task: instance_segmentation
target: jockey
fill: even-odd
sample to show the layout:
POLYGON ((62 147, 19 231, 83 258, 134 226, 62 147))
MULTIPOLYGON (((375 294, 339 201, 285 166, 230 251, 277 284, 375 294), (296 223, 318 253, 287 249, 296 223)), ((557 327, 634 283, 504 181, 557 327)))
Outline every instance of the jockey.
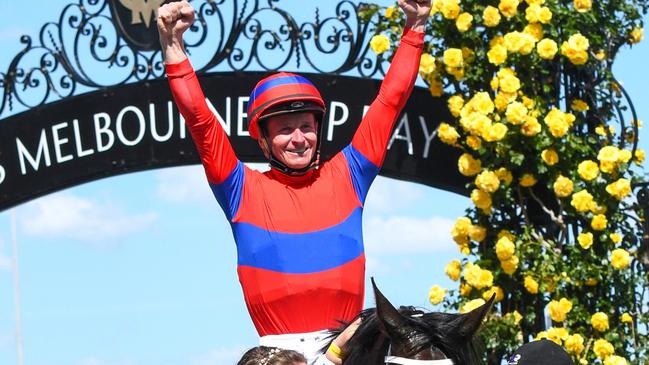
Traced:
POLYGON ((392 128, 411 92, 416 79, 423 46, 424 28, 430 13, 430 0, 398 0, 406 15, 406 26, 398 49, 376 99, 366 113, 350 145, 327 161, 319 160, 325 103, 316 87, 303 76, 282 72, 263 78, 253 90, 248 103, 249 133, 258 143, 271 166, 270 171, 262 173, 248 168, 237 158, 224 130, 208 107, 196 76, 184 50, 182 34, 194 22, 194 10, 187 1, 169 3, 158 10, 158 25, 166 70, 174 100, 185 120, 198 150, 210 186, 229 222, 237 245, 238 273, 248 311, 261 338, 260 345, 299 350, 305 354, 310 364, 328 364, 327 360, 316 355, 324 340, 323 330, 339 326, 339 320, 350 321, 363 307, 365 262, 361 218, 366 195, 383 162, 392 128))

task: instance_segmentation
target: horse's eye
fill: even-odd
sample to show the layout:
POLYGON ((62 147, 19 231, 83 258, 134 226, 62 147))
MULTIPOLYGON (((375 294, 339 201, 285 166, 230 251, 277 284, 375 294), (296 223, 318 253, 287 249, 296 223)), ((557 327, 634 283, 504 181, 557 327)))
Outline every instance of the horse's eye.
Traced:
POLYGON ((431 354, 433 358, 433 360, 437 360, 446 359, 447 357, 440 349, 433 345, 431 347, 431 354))

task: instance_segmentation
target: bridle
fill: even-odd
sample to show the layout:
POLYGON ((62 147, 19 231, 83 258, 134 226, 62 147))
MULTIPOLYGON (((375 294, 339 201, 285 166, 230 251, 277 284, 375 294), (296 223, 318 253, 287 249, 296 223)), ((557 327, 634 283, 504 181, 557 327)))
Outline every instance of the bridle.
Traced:
POLYGON ((394 356, 386 356, 384 362, 387 364, 413 365, 454 365, 454 363, 451 359, 431 360, 417 360, 400 357, 394 356))
POLYGON ((387 354, 384 359, 385 364, 413 365, 454 365, 454 363, 451 359, 445 358, 447 359, 433 360, 418 360, 412 359, 396 356, 391 356, 391 346, 390 344, 387 354))

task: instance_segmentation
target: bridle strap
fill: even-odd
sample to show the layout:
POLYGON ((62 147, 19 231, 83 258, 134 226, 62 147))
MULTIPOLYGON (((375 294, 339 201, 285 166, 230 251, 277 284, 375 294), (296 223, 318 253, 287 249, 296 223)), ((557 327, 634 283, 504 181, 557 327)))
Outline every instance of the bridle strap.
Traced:
POLYGON ((387 364, 413 365, 455 365, 451 359, 433 360, 417 360, 400 357, 394 356, 386 356, 384 362, 387 364))

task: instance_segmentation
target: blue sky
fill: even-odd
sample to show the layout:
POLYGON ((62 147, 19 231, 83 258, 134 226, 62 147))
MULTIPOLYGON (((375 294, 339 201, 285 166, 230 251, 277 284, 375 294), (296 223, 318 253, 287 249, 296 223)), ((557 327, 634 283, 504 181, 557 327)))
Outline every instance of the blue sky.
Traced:
MULTIPOLYGON (((212 197, 198 166, 144 172, 105 179, 56 193, 20 206, 11 212, 16 216, 25 363, 32 365, 147 365, 188 364, 193 365, 234 363, 244 349, 256 345, 257 337, 246 311, 236 274, 235 248, 225 217, 212 197)), ((461 196, 415 184, 378 177, 367 199, 364 227, 369 277, 374 275, 386 295, 395 303, 429 307, 426 294, 432 284, 455 287, 443 274, 443 266, 452 259, 460 256, 448 233, 453 222, 469 204, 469 200, 461 196)), ((20 50, 19 36, 24 33, 35 37, 45 22, 58 20, 58 14, 71 0, 26 1, 18 2, 3 0, 0 5, 3 20, 0 26, 0 70, 6 70, 12 57, 20 50)), ((13 288, 10 211, 0 214, 0 364, 16 364, 15 312, 13 288)), ((641 43, 632 49, 626 48, 617 62, 616 73, 633 98, 642 120, 648 113, 645 88, 649 80, 643 62, 649 55, 648 43, 641 43)), ((648 136, 646 130, 641 135, 643 148, 648 149, 648 136)), ((369 295, 366 301, 370 306, 373 299, 369 295)))

